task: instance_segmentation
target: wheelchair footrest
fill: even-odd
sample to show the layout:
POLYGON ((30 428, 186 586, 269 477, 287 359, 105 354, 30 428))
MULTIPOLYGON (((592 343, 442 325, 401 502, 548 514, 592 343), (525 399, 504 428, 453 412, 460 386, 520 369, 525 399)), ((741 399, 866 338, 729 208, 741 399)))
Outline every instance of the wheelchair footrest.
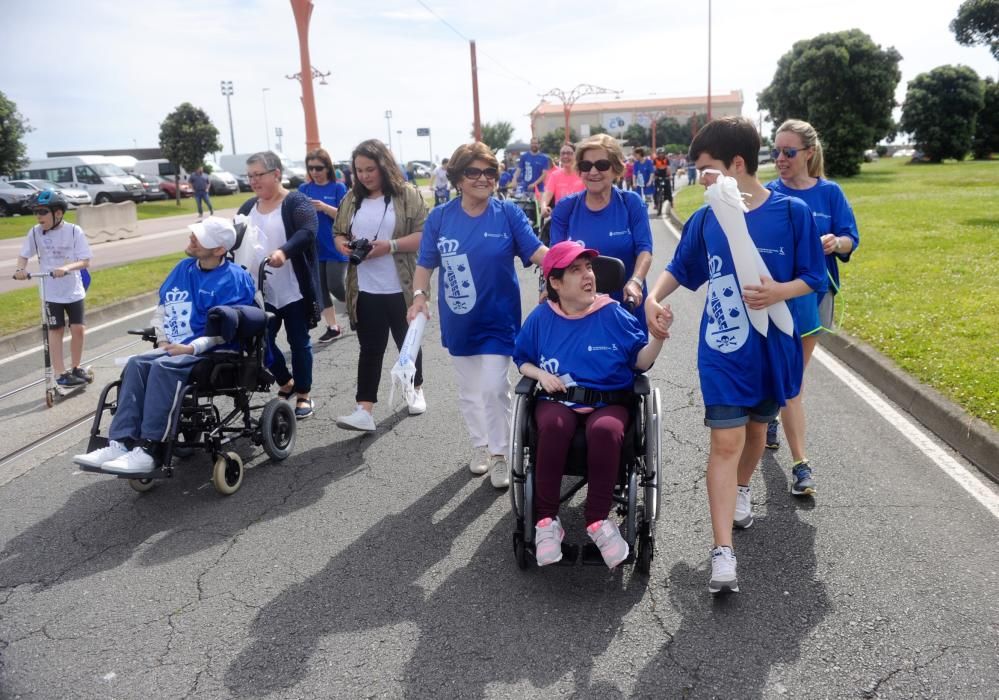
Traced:
MULTIPOLYGON (((551 566, 575 566, 579 557, 580 547, 578 545, 562 542, 561 545, 562 555, 562 559, 551 566)), ((536 554, 534 546, 530 545, 527 549, 531 556, 536 558, 536 554)))
MULTIPOLYGON (((582 546, 581 560, 581 564, 585 566, 601 566, 606 568, 606 565, 600 552, 598 547, 594 543, 590 542, 582 546)), ((634 559, 634 547, 630 547, 628 556, 615 570, 623 566, 631 564, 634 559)))
POLYGON ((106 471, 103 468, 86 465, 77 465, 83 471, 93 473, 104 474, 121 478, 130 479, 162 479, 172 477, 172 470, 166 470, 162 468, 157 468, 148 472, 123 474, 118 472, 106 471))

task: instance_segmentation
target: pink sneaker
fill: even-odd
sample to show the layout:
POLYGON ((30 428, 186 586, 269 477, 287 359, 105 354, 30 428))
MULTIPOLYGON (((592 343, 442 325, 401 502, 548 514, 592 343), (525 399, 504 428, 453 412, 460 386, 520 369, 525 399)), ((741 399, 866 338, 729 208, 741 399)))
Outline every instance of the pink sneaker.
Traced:
POLYGON ((590 537, 599 549, 605 563, 609 569, 613 569, 627 558, 629 554, 629 547, 627 543, 622 537, 617 527, 607 519, 589 524, 586 529, 590 537))
POLYGON ((538 566, 544 566, 559 562, 562 558, 561 542, 564 538, 564 531, 558 519, 544 518, 536 524, 535 535, 535 555, 538 566))

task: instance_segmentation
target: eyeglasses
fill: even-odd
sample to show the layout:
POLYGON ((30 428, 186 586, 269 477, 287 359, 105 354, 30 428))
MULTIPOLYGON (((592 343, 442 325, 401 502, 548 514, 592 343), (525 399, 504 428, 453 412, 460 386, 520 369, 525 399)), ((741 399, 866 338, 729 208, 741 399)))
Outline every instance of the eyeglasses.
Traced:
POLYGON ((268 174, 276 171, 276 167, 275 169, 271 169, 258 173, 247 173, 248 180, 253 181, 258 179, 268 174))
POLYGON ((464 177, 470 180, 477 180, 483 175, 490 180, 495 180, 498 176, 498 169, 490 167, 484 169, 473 167, 468 167, 463 170, 464 177))
POLYGON ((37 216, 42 216, 47 215, 52 212, 48 209, 42 209, 38 208, 40 209, 35 209, 33 213, 37 216))
POLYGON ((327 170, 326 165, 308 165, 307 167, 310 172, 317 172, 327 170))
POLYGON ((605 172, 611 169, 612 165, 611 161, 607 159, 602 159, 594 162, 586 160, 583 160, 578 163, 578 169, 585 174, 595 167, 600 172, 605 172))
POLYGON ((777 148, 771 150, 771 157, 775 160, 782 154, 789 159, 793 159, 801 151, 807 150, 806 148, 784 147, 786 148, 775 149, 777 148))

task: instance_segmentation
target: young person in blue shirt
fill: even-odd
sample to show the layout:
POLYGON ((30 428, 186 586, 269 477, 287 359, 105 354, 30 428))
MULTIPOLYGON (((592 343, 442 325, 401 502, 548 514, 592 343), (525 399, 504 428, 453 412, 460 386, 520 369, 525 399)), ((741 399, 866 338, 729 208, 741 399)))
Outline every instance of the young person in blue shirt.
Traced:
POLYGON ((551 159, 545 154, 540 152, 540 143, 537 137, 532 137, 530 144, 530 151, 521 154, 512 182, 512 189, 516 192, 521 189, 529 193, 534 186, 538 185, 538 190, 543 190, 542 177, 551 165, 551 159))
MULTIPOLYGON (((802 199, 812 211, 824 252, 829 291, 807 295, 798 299, 792 310, 802 338, 804 364, 806 369, 820 334, 833 328, 834 298, 839 289, 838 261, 847 262, 859 243, 859 234, 853 212, 840 187, 824 177, 824 160, 821 142, 813 125, 801 120, 786 120, 777 130, 773 155, 779 178, 767 184, 769 190, 802 199)), ((791 452, 795 479, 792 489, 794 495, 814 495, 816 488, 813 473, 805 448, 805 415, 801 392, 782 409, 781 414, 791 452)), ((779 449, 778 424, 776 419, 768 425, 767 448, 779 449)))
POLYGON ((825 288, 825 265, 813 218, 804 202, 765 189, 756 177, 760 139, 753 123, 739 116, 711 121, 700 130, 691 144, 689 157, 695 164, 706 188, 714 183, 719 173, 736 179, 740 192, 749 195, 745 218, 750 236, 771 274, 758 285, 743 284, 741 297, 728 241, 710 207, 702 207, 688 219, 674 256, 651 290, 645 306, 651 334, 661 336, 669 328, 659 301, 682 286, 694 291, 708 282, 708 293, 700 330, 698 369, 705 410, 705 423, 711 430, 706 479, 714 542, 711 553, 712 571, 709 592, 738 592, 736 561, 732 546, 732 524, 745 528, 752 524, 750 481, 763 452, 767 424, 800 389, 803 368, 801 340, 797 330, 790 337, 771 323, 765 337, 748 323, 746 307, 757 310, 825 288))
POLYGON ((586 188, 584 192, 575 193, 562 198, 553 210, 550 237, 551 245, 567 240, 573 240, 602 251, 602 254, 622 259, 628 279, 623 289, 610 295, 614 300, 622 302, 628 297, 636 304, 636 316, 640 325, 645 329, 645 315, 641 307, 646 292, 645 279, 651 266, 653 245, 647 207, 638 193, 617 189, 613 184, 625 170, 624 156, 616 140, 604 133, 587 138, 578 144, 576 152, 576 168, 586 188))
POLYGON ((427 292, 433 268, 441 268, 437 284, 442 343, 451 356, 458 384, 458 402, 476 453, 469 463, 470 472, 479 475, 489 472, 492 486, 505 489, 509 484, 507 456, 512 410, 509 375, 510 360, 521 321, 520 291, 514 259, 518 257, 523 265, 540 264, 547 250, 533 231, 523 211, 513 203, 494 198, 499 162, 487 146, 479 142, 458 147, 448 162, 448 177, 461 196, 432 210, 425 223, 414 278, 413 302, 407 314, 410 321, 419 313, 428 314, 427 292))
POLYGON ((516 339, 514 360, 523 375, 538 381, 543 391, 536 404, 535 414, 538 430, 536 457, 536 559, 539 566, 555 563, 562 558, 561 543, 565 533, 558 518, 561 483, 571 442, 580 422, 586 424, 588 489, 584 513, 587 533, 598 547, 607 566, 612 569, 627 558, 630 549, 617 528, 608 518, 620 465, 621 449, 629 417, 628 408, 618 398, 633 388, 635 373, 649 369, 661 350, 671 320, 667 306, 661 315, 663 333, 650 339, 635 317, 606 295, 596 293, 596 283, 591 258, 599 253, 576 242, 564 241, 552 246, 542 262, 549 300, 532 311, 516 339), (602 393, 596 404, 582 404, 574 394, 581 388, 602 393))
POLYGON ((316 243, 319 265, 319 277, 323 308, 322 315, 328 329, 317 341, 323 344, 331 342, 341 336, 341 329, 337 322, 333 298, 344 304, 346 297, 345 282, 348 259, 336 249, 332 229, 337 209, 347 190, 346 186, 334 179, 334 167, 326 149, 318 148, 308 153, 306 157, 308 180, 299 186, 299 191, 308 197, 316 211, 318 222, 316 243))
POLYGON ((235 244, 236 234, 231 221, 220 217, 208 217, 204 222, 190 225, 191 235, 185 252, 188 257, 177 264, 159 289, 159 304, 153 317, 158 349, 132 356, 126 365, 118 392, 118 404, 110 425, 108 446, 74 457, 74 462, 121 474, 149 473, 155 468, 154 447, 169 435, 169 422, 180 396, 179 389, 185 384, 194 366, 210 351, 227 349, 221 337, 204 336, 208 312, 214 306, 254 304, 254 283, 249 273, 240 266, 225 259, 225 254, 235 244))
POLYGON ((654 194, 654 180, 655 168, 652 159, 647 157, 644 148, 640 147, 635 147, 634 152, 636 159, 633 168, 633 175, 636 189, 643 199, 648 200, 652 198, 654 194))

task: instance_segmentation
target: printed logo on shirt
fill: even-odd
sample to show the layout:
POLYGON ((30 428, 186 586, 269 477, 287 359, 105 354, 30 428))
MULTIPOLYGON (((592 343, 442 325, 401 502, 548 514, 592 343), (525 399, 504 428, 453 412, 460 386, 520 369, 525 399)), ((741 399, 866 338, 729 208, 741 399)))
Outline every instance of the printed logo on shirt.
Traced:
POLYGON ((484 232, 483 235, 484 238, 494 238, 507 239, 511 236, 506 232, 500 233, 494 233, 484 232))
POLYGON ((460 246, 458 240, 441 238, 436 245, 442 256, 441 262, 444 296, 450 310, 455 314, 462 315, 469 313, 474 306, 477 298, 475 285, 467 255, 457 253, 460 246))
POLYGON ((705 311, 707 318, 704 337, 704 341, 709 348, 724 353, 734 352, 744 345, 748 337, 748 318, 734 274, 721 275, 723 261, 717 256, 710 256, 709 261, 709 269, 711 276, 708 287, 705 311))
POLYGON ((587 348, 589 352, 600 351, 608 351, 612 350, 616 352, 618 348, 615 342, 610 345, 599 345, 595 346, 590 344, 587 348))
POLYGON ((777 249, 765 248, 758 248, 758 251, 762 254, 774 254, 782 256, 786 254, 783 246, 781 246, 777 249))
POLYGON ((169 342, 175 343, 187 337, 191 334, 190 322, 193 305, 189 300, 189 292, 175 287, 164 295, 164 332, 169 342))
POLYGON ((559 372, 559 361, 555 358, 546 358, 542 355, 538 366, 544 371, 557 376, 559 372))
POLYGON ((608 234, 609 237, 622 236, 630 236, 631 234, 630 229, 619 231, 610 231, 608 234))

